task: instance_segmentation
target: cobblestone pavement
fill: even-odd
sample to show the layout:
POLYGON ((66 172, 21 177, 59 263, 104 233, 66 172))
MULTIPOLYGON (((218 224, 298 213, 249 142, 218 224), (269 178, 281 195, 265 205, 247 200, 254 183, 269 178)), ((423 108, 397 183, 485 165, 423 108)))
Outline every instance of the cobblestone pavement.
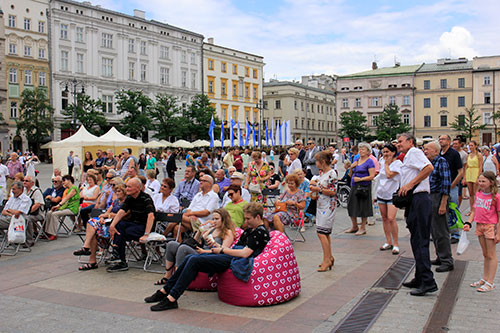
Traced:
MULTIPOLYGON (((105 331, 116 332, 153 331, 171 329, 181 332, 208 332, 212 331, 265 332, 329 332, 336 326, 388 268, 393 264, 397 257, 378 250, 384 239, 381 221, 368 228, 367 235, 358 237, 342 233, 351 225, 345 209, 338 208, 334 229, 333 246, 336 260, 334 270, 324 273, 316 272, 317 265, 321 260, 321 248, 313 228, 308 228, 305 234, 306 242, 294 244, 302 282, 302 291, 299 297, 287 303, 272 307, 252 308, 235 307, 219 301, 216 293, 187 292, 180 300, 178 310, 156 313, 151 312, 142 299, 157 290, 152 283, 159 278, 158 274, 147 273, 140 269, 131 269, 127 272, 108 274, 103 267, 89 272, 78 272, 78 262, 71 252, 81 246, 81 241, 75 236, 51 242, 39 242, 30 253, 21 253, 14 257, 0 256, 0 309, 2 313, 1 332, 90 332, 105 331)), ((482 269, 482 256, 476 237, 469 233, 471 243, 464 255, 455 258, 468 262, 462 283, 456 295, 456 302, 447 327, 451 332, 496 332, 500 295, 498 290, 482 295, 469 286, 470 282, 478 278, 482 269)), ((438 298, 448 273, 435 273, 440 292, 424 297, 412 297, 405 288, 394 291, 394 297, 371 328, 372 332, 419 332, 424 330, 438 298)), ((410 258, 409 236, 402 217, 398 215, 401 255, 410 258)), ((40 181, 44 189, 50 182, 50 165, 40 165, 40 181)), ((182 170, 177 173, 176 180, 181 180, 182 170)))

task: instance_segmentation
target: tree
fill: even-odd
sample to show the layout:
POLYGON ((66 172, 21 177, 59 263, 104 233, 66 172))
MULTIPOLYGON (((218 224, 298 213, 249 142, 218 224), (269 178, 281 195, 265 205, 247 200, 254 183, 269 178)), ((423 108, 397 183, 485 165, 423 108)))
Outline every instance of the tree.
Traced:
POLYGON ((95 100, 85 94, 78 94, 76 104, 69 105, 66 109, 61 112, 65 117, 68 117, 68 121, 62 122, 61 128, 66 129, 74 128, 73 119, 73 110, 75 113, 75 118, 77 122, 81 124, 91 133, 98 136, 103 134, 108 123, 106 117, 103 115, 102 110, 103 104, 101 100, 95 100))
POLYGON ((49 103, 45 89, 36 87, 35 89, 24 89, 21 96, 22 100, 20 106, 20 115, 17 121, 17 134, 23 132, 34 152, 38 155, 40 144, 48 140, 54 128, 52 117, 53 115, 53 108, 49 103))
POLYGON ((216 124, 220 126, 220 122, 214 114, 216 110, 210 105, 210 101, 207 95, 199 94, 194 97, 192 102, 184 113, 183 117, 187 119, 186 123, 185 138, 192 139, 190 140, 202 139, 206 140, 208 136, 208 132, 212 116, 214 116, 216 124))
POLYGON ((123 132, 128 134, 133 138, 141 137, 143 141, 147 141, 148 131, 152 129, 152 120, 149 115, 150 109, 153 103, 152 100, 141 91, 125 90, 116 91, 116 99, 117 109, 119 114, 126 114, 121 121, 121 125, 120 127, 123 132))
POLYGON ((391 141, 396 139, 397 135, 403 133, 409 132, 412 128, 408 125, 403 123, 401 116, 399 112, 399 106, 392 104, 390 104, 385 106, 383 113, 376 119, 377 130, 376 131, 377 139, 384 141, 391 141))
POLYGON ((151 109, 150 114, 154 121, 153 128, 157 133, 153 136, 158 139, 167 139, 169 136, 182 137, 184 133, 186 125, 190 122, 181 116, 181 110, 178 105, 176 97, 165 94, 158 94, 156 97, 156 101, 151 109))
POLYGON ((369 130, 366 122, 366 118, 361 112, 357 111, 343 112, 340 117, 340 123, 341 127, 339 132, 342 137, 348 137, 352 143, 357 140, 362 140, 367 134, 369 130))
POLYGON ((477 130, 482 130, 487 126, 484 124, 480 125, 481 115, 476 111, 474 107, 465 109, 465 116, 461 115, 455 116, 455 121, 449 125, 453 128, 466 138, 470 140, 474 135, 477 130))

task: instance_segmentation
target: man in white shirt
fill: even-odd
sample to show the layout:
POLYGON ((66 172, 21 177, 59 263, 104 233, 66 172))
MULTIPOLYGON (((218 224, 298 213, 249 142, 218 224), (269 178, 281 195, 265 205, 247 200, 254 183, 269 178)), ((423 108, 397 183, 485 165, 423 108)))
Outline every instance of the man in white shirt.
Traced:
POLYGON ((34 231, 33 224, 37 221, 43 221, 44 215, 42 212, 45 202, 42 192, 35 184, 33 178, 30 176, 26 176, 24 180, 25 191, 23 192, 32 200, 32 204, 29 212, 26 218, 27 225, 26 226, 26 246, 32 246, 34 242, 33 231, 34 231))
POLYGON ((14 182, 11 188, 13 195, 10 197, 1 213, 0 220, 0 233, 4 230, 8 230, 12 216, 18 217, 21 215, 26 216, 30 210, 31 204, 31 199, 27 195, 23 193, 24 187, 22 182, 14 182))
POLYGON ((0 203, 2 203, 5 195, 4 193, 7 185, 6 180, 9 173, 7 166, 0 162, 0 203))
MULTIPOLYGON (((243 187, 244 175, 239 172, 235 172, 231 175, 230 180, 230 184, 233 185, 233 184, 241 187, 242 188, 241 195, 242 199, 248 202, 252 201, 251 200, 251 196, 248 190, 243 187)), ((229 197, 227 191, 223 198, 221 205, 221 207, 225 207, 231 200, 229 197)))
POLYGON ((438 287, 434 279, 431 269, 431 265, 429 249, 431 225, 432 204, 430 196, 430 189, 429 176, 432 172, 434 168, 432 164, 420 149, 416 148, 416 139, 410 134, 401 134, 398 138, 398 151, 405 154, 401 171, 401 187, 399 192, 400 196, 412 195, 411 205, 405 210, 406 224, 410 232, 410 242, 416 265, 415 276, 411 281, 403 283, 403 286, 414 289, 409 294, 415 296, 424 296, 426 293, 438 291, 438 287), (413 196, 411 193, 413 188, 413 196))

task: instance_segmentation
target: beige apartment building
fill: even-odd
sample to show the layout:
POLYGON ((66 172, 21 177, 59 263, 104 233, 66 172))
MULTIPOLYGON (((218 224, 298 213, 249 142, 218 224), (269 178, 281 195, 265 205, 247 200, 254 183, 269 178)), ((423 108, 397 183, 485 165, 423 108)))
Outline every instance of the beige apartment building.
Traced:
MULTIPOLYGON (((8 125, 6 121, 7 117, 6 111, 7 109, 6 105, 7 97, 7 88, 5 67, 6 63, 5 54, 5 29, 3 24, 0 24, 0 90, 0 154, 5 156, 8 151, 9 147, 9 135, 8 125)), ((3 12, 0 8, 0 19, 3 20, 3 12)))
POLYGON ((331 90, 327 90, 313 87, 296 82, 272 80, 269 82, 264 83, 264 101, 263 120, 275 128, 277 123, 281 124, 289 120, 291 125, 291 134, 292 140, 302 139, 304 141, 311 139, 315 140, 318 145, 326 145, 333 141, 337 141, 335 122, 335 92, 331 90))
POLYGON ((340 120, 340 115, 345 112, 355 111, 359 111, 363 113, 367 119, 367 124, 370 130, 370 134, 375 135, 377 119, 383 111, 385 106, 391 104, 398 105, 403 122, 413 127, 415 122, 414 114, 414 95, 415 87, 414 80, 416 71, 419 69, 420 65, 401 66, 397 63, 394 67, 390 67, 378 68, 376 63, 372 63, 372 70, 362 72, 338 77, 337 86, 337 120, 340 120))

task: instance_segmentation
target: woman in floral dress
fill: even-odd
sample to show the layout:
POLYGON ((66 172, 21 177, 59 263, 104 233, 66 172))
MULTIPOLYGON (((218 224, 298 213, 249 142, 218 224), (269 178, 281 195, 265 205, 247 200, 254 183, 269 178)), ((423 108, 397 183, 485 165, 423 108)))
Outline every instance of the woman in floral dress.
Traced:
POLYGON ((248 189, 251 194, 251 202, 263 202, 263 198, 262 191, 265 186, 266 181, 272 176, 270 169, 268 164, 262 160, 262 154, 258 151, 254 151, 251 155, 252 161, 249 163, 248 168, 245 188, 248 189))

